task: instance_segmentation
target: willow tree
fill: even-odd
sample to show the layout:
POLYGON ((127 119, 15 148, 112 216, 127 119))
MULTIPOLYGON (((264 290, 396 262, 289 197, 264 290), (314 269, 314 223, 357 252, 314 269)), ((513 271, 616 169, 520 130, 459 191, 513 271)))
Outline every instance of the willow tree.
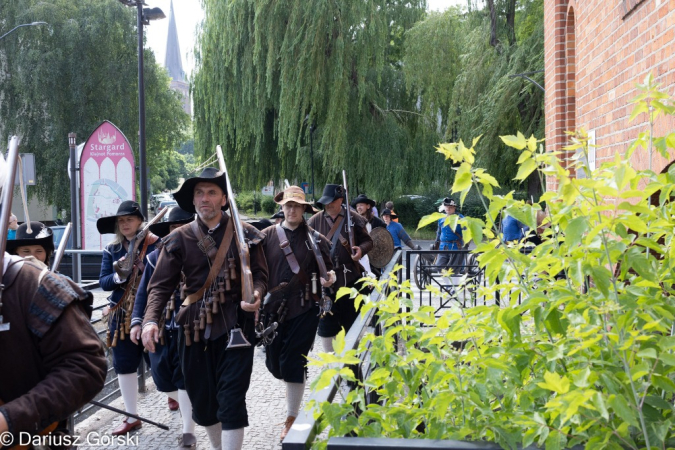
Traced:
POLYGON ((417 95, 407 91, 401 68, 402 50, 406 31, 425 14, 425 0, 322 1, 260 0, 204 0, 205 18, 196 54, 197 70, 193 83, 196 152, 205 157, 213 153, 215 145, 222 144, 238 187, 252 187, 271 178, 310 179, 310 128, 314 123, 314 159, 317 190, 326 182, 338 181, 341 168, 349 170, 352 186, 382 198, 431 181, 435 175, 448 174, 429 151, 440 139, 435 122, 429 125, 417 110, 417 95))
MULTIPOLYGON (((477 149, 476 161, 499 180, 500 184, 512 187, 517 168, 518 152, 505 146, 499 137, 519 130, 527 135, 544 136, 544 96, 542 90, 534 84, 513 76, 522 73, 542 70, 544 66, 544 45, 543 0, 497 0, 481 9, 471 9, 467 12, 451 9, 442 14, 432 14, 409 31, 406 39, 404 63, 408 87, 422 98, 421 111, 427 118, 439 117, 446 141, 462 139, 466 142, 479 135, 483 136, 477 149)), ((543 73, 530 75, 538 84, 543 84, 543 73)), ((530 193, 537 186, 529 186, 530 193)))
MULTIPOLYGON (((62 209, 69 210, 70 203, 67 170, 68 151, 67 134, 72 131, 78 133, 78 140, 85 140, 91 131, 104 119, 110 120, 124 131, 133 148, 137 148, 138 132, 136 11, 116 1, 84 0, 54 0, 47 2, 36 0, 2 1, 1 30, 8 30, 19 24, 45 20, 49 25, 18 30, 2 40, 0 47, 0 135, 18 134, 22 136, 21 151, 36 154, 37 192, 40 198, 62 209)), ((169 88, 169 79, 165 70, 158 66, 151 51, 145 50, 146 132, 150 177, 163 172, 167 154, 184 140, 189 117, 182 109, 180 97, 169 88)))

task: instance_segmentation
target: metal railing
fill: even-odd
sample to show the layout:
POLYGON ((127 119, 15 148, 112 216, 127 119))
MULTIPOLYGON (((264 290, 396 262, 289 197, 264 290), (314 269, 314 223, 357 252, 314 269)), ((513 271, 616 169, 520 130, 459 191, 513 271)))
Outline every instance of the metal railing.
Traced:
MULTIPOLYGON (((310 446, 319 431, 317 422, 313 416, 313 411, 306 408, 301 411, 282 444, 282 450, 297 450, 304 449, 310 446)), ((374 308, 358 316, 346 334, 344 352, 357 348, 361 339, 372 322, 376 309, 374 308)), ((314 401, 318 403, 327 402, 332 402, 339 388, 340 379, 336 376, 328 387, 319 391, 312 393, 307 403, 314 401)), ((394 267, 402 262, 402 250, 397 250, 389 263, 383 270, 381 278, 386 278, 392 271, 394 267)), ((375 290, 370 294, 370 301, 378 301, 380 296, 388 294, 384 292, 380 293, 375 290)), ((367 376, 369 368, 363 363, 357 372, 367 376)))

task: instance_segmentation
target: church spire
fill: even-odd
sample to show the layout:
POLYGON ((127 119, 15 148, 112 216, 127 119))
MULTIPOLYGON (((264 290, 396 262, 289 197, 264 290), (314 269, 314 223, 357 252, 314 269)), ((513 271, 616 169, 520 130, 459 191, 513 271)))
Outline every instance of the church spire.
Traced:
POLYGON ((170 87, 180 93, 183 99, 183 109, 189 114, 191 114, 191 104, 189 90, 189 86, 187 82, 186 75, 182 67, 182 61, 180 49, 176 22, 172 0, 171 0, 170 5, 169 23, 166 50, 164 65, 171 79, 170 83, 170 87))
POLYGON ((171 1, 170 6, 169 23, 167 41, 165 59, 165 66, 171 78, 176 81, 185 81, 185 74, 182 67, 182 61, 179 43, 175 16, 173 6, 173 2, 171 1))

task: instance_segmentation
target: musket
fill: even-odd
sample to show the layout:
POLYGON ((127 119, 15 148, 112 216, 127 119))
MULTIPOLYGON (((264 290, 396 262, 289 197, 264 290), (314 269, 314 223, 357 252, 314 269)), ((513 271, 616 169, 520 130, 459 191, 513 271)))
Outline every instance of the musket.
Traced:
POLYGON ((347 179, 345 170, 342 171, 343 177, 343 185, 345 193, 346 218, 348 235, 350 248, 352 255, 356 254, 354 251, 355 243, 354 232, 352 224, 349 200, 347 179))
POLYGON ((59 266, 66 249, 67 245, 71 232, 72 223, 68 223, 68 224, 64 230, 59 246, 55 254, 53 262, 51 269, 52 272, 57 272, 59 266))
POLYGON ((160 221, 167 212, 169 208, 163 208, 152 220, 147 223, 145 227, 134 236, 129 243, 127 257, 122 260, 118 260, 113 263, 113 267, 122 280, 126 279, 131 272, 137 255, 140 250, 140 244, 149 232, 150 226, 160 221))
POLYGON ((143 421, 167 431, 169 431, 169 427, 163 424, 155 422, 151 420, 142 417, 135 414, 130 413, 100 402, 99 401, 91 400, 89 403, 96 406, 133 418, 138 420, 143 421))
POLYGON ((221 147, 219 144, 216 150, 220 171, 225 174, 227 200, 229 204, 230 217, 233 221, 235 238, 240 259, 242 295, 242 299, 250 304, 255 303, 252 274, 250 266, 250 256, 248 244, 246 243, 242 224, 231 185, 229 176, 224 159, 221 147))
MULTIPOLYGON (((9 222, 9 218, 11 214, 11 209, 14 189, 14 185, 17 163, 19 156, 18 147, 19 149, 19 137, 13 136, 10 141, 8 155, 6 165, 6 179, 2 189, 1 198, 2 196, 2 207, 0 211, 0 331, 6 331, 10 329, 10 324, 3 321, 2 310, 2 296, 4 289, 4 284, 2 284, 2 279, 4 275, 4 260, 9 222)), ((0 154, 0 160, 2 159, 0 154)))

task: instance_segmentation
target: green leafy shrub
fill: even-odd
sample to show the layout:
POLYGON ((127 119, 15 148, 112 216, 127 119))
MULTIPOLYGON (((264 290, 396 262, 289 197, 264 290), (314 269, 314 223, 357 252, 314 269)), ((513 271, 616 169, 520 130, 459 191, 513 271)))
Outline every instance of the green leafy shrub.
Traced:
POLYGON ((397 199, 394 203, 394 209, 399 217, 399 222, 410 229, 415 224, 424 216, 433 213, 436 209, 434 205, 434 198, 419 195, 421 196, 404 196, 397 199))
MULTIPOLYGON (((546 192, 541 199, 547 206, 541 244, 525 255, 522 243, 503 245, 495 219, 502 209, 533 229, 537 228, 537 214, 543 206, 514 199, 512 193, 496 196, 497 180, 473 164, 477 139, 468 148, 463 144, 443 144, 437 149, 458 167, 452 190, 464 201, 472 189, 486 208, 481 218, 468 217, 459 221, 479 245, 475 251, 488 283, 477 291, 486 300, 471 308, 452 307, 436 317, 434 307, 413 308, 413 302, 403 294, 412 294, 409 279, 400 284, 394 279, 368 282, 378 290, 391 289, 381 302, 364 304, 364 310, 377 308, 378 322, 385 329, 381 336, 366 334, 357 349, 338 356, 323 353, 312 363, 326 366, 312 387, 322 389, 335 374, 357 383, 343 404, 314 405, 322 427, 330 425, 329 436, 392 437, 492 441, 510 450, 535 444, 550 450, 582 445, 587 449, 663 449, 675 447, 675 202, 671 198, 675 189, 675 164, 662 174, 632 168, 630 158, 638 149, 657 150, 665 157, 675 148, 675 132, 656 138, 645 132, 622 154, 592 172, 587 163, 587 136, 582 132, 570 134, 572 144, 565 150, 578 151, 570 166, 562 167, 558 153, 546 152, 535 137, 502 136, 504 143, 520 152, 517 180, 524 180, 533 172, 556 181, 559 190, 546 192), (352 370, 334 363, 352 364, 366 351, 376 368, 362 381, 355 380, 352 370), (366 391, 378 394, 378 404, 366 404, 366 391), (569 174, 584 167, 587 178, 573 178, 569 174)), ((649 112, 650 128, 658 114, 675 114, 675 103, 655 87, 650 77, 643 86, 633 116, 649 112)), ((351 294, 359 302, 356 292, 343 287, 337 295, 351 294)), ((430 215, 419 224, 431 223, 444 215, 430 215)), ((341 334, 334 345, 338 352, 345 345, 341 334)), ((429 289, 446 300, 448 294, 429 289)), ((325 441, 315 445, 324 449, 325 441)))
POLYGON ((277 210, 278 209, 278 205, 274 202, 274 197, 270 196, 263 196, 262 199, 261 205, 263 213, 264 212, 270 215, 274 214, 277 210))
POLYGON ((253 192, 254 191, 247 191, 236 194, 237 207, 243 212, 250 214, 261 211, 261 195, 253 192))

